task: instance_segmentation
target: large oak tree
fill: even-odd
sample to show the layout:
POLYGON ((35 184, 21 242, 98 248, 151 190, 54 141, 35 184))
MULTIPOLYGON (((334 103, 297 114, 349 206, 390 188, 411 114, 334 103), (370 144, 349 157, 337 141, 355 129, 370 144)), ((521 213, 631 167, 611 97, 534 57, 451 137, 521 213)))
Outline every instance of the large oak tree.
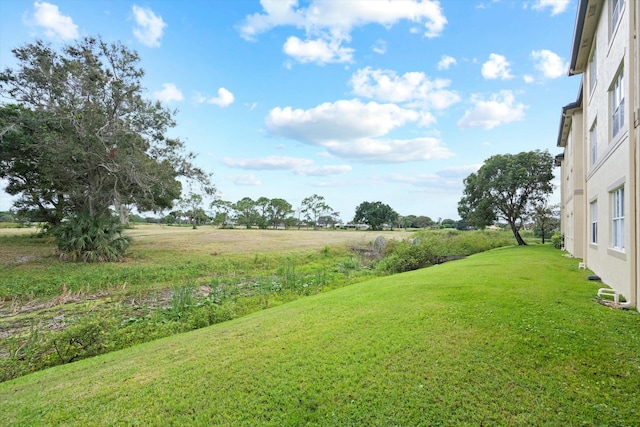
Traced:
POLYGON ((182 141, 166 137, 167 130, 175 125, 174 114, 159 103, 144 98, 141 82, 145 72, 139 67, 139 56, 119 43, 108 44, 99 39, 87 37, 58 51, 40 41, 11 50, 17 59, 17 66, 0 71, 0 94, 5 101, 0 106, 0 177, 8 179, 7 193, 20 196, 15 206, 34 219, 56 225, 69 216, 82 215, 97 217, 107 214, 113 207, 125 220, 129 205, 144 211, 168 208, 180 197, 181 185, 178 178, 182 176, 200 181, 208 193, 213 191, 209 175, 193 165, 194 154, 186 152, 182 141))
POLYGON ((372 230, 382 230, 385 224, 393 225, 397 220, 399 216, 397 212, 393 210, 390 206, 379 201, 375 202, 363 202, 357 206, 354 217, 354 223, 363 223, 369 225, 372 230))
POLYGON ((464 181, 465 187, 463 195, 458 205, 458 211, 462 219, 472 226, 483 228, 494 223, 495 219, 502 219, 506 221, 513 233, 519 245, 526 245, 519 232, 523 225, 524 221, 532 215, 536 206, 545 201, 553 190, 553 157, 546 151, 535 150, 530 152, 523 152, 516 154, 495 155, 486 160, 477 172, 469 175, 464 181))
MULTIPOLYGON (((95 237, 90 233, 102 233, 112 222, 112 209, 118 213, 121 222, 127 222, 130 208, 135 207, 140 211, 155 211, 171 207, 181 193, 180 176, 200 183, 204 192, 213 193, 210 175, 193 165, 194 154, 187 152, 182 141, 166 137, 167 131, 175 125, 174 114, 159 103, 145 99, 141 82, 145 72, 139 67, 140 57, 120 43, 109 44, 99 39, 88 37, 57 51, 39 40, 12 50, 17 66, 0 71, 0 177, 7 180, 6 192, 19 196, 14 205, 22 215, 32 220, 67 229, 59 234, 58 248, 68 247, 59 240, 81 233, 75 240, 82 243, 63 252, 74 251, 73 259, 87 259, 81 252, 95 251, 95 237)), ((111 256, 95 256, 99 260, 119 259, 111 256)))

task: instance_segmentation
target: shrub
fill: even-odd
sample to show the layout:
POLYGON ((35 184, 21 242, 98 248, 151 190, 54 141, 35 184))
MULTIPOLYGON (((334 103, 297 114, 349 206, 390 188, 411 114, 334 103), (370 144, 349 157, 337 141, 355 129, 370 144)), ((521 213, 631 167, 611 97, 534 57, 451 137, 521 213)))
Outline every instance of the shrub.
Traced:
POLYGON ((124 226, 111 216, 93 217, 86 215, 79 215, 60 225, 52 230, 62 259, 67 259, 71 261, 94 262, 109 262, 122 260, 126 254, 130 243, 130 238, 123 235, 124 226))
POLYGON ((564 235, 558 232, 557 232, 552 235, 551 241, 554 248, 558 249, 562 249, 564 246, 564 235))
MULTIPOLYGON (((94 315, 83 319, 78 323, 68 327, 64 330, 54 335, 51 341, 51 345, 55 351, 59 363, 65 364, 78 360, 94 356, 109 351, 109 345, 107 337, 114 331, 117 326, 114 320, 104 316, 98 315, 94 315)), ((52 364, 58 364, 55 359, 52 364)))
POLYGON ((453 259, 470 255, 499 247, 512 245, 512 241, 508 233, 488 231, 461 231, 453 229, 448 229, 440 231, 418 231, 411 240, 391 241, 385 250, 384 257, 377 265, 378 271, 391 274, 418 269, 453 259))

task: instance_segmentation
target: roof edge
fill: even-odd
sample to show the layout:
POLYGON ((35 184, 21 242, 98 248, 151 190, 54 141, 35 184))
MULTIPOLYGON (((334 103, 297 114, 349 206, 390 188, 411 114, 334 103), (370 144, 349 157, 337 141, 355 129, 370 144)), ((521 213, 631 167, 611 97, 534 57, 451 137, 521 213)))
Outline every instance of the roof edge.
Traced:
POLYGON ((571 53, 571 58, 568 73, 569 76, 578 74, 575 70, 580 43, 582 36, 584 24, 586 16, 588 1, 590 0, 579 0, 573 37, 571 53))
POLYGON ((562 107, 562 111, 559 129, 558 133, 557 146, 559 147, 563 147, 566 145, 563 140, 563 129, 565 124, 565 120, 571 118, 568 113, 582 108, 583 94, 583 79, 581 79, 578 95, 575 101, 566 105, 562 107))

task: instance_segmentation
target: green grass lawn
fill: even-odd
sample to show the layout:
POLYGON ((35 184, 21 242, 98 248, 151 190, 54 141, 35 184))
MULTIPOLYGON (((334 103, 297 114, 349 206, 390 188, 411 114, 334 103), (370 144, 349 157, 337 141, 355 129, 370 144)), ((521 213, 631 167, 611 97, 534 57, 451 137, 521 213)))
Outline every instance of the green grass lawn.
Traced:
POLYGON ((4 425, 275 425, 414 425, 551 425, 638 426, 640 422, 640 315, 634 311, 614 310, 596 303, 594 299, 598 284, 588 281, 585 270, 578 270, 576 261, 547 246, 502 248, 422 270, 372 280, 291 302, 225 323, 40 372, 0 384, 0 418, 4 425))

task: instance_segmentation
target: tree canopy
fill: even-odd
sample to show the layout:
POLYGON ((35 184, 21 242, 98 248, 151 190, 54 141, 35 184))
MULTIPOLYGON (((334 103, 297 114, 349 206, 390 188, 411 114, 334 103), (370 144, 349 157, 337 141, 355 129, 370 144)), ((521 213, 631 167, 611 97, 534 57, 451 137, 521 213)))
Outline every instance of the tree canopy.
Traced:
POLYGON ((464 181, 465 187, 463 195, 458 205, 458 211, 462 219, 470 225, 483 228, 494 223, 496 219, 504 219, 512 231, 519 245, 526 245, 519 232, 525 220, 533 214, 535 206, 546 201, 553 188, 552 182, 553 176, 553 157, 546 151, 535 150, 530 152, 523 152, 516 154, 495 155, 486 160, 482 167, 475 173, 470 174, 464 181))
POLYGON ((354 222, 367 224, 372 230, 381 230, 385 224, 392 224, 396 222, 399 216, 390 206, 379 201, 377 202, 362 202, 356 209, 354 218, 354 222))
POLYGON ((141 82, 144 72, 138 65, 139 56, 119 43, 108 44, 99 39, 87 37, 58 51, 40 41, 11 50, 18 61, 15 69, 8 68, 0 72, 0 96, 10 101, 0 104, 0 177, 8 179, 6 191, 19 197, 15 205, 18 211, 34 220, 43 221, 55 226, 68 217, 84 215, 94 218, 107 215, 112 207, 125 219, 130 205, 142 211, 170 208, 181 192, 180 175, 200 182, 207 193, 213 193, 209 175, 192 164, 194 155, 185 151, 184 144, 178 140, 165 137, 167 130, 175 125, 173 113, 156 102, 143 99, 141 82))
MULTIPOLYGON (((144 98, 141 83, 144 72, 139 66, 139 55, 119 43, 108 44, 99 39, 87 37, 57 51, 41 41, 13 49, 17 66, 0 71, 0 178, 8 179, 5 191, 18 197, 14 205, 20 215, 34 221, 45 222, 53 228, 61 226, 64 220, 70 220, 63 232, 56 233, 59 248, 63 254, 71 252, 63 240, 75 238, 87 241, 94 239, 106 227, 113 231, 114 238, 99 245, 109 251, 108 244, 121 254, 126 248, 126 241, 118 238, 120 230, 111 220, 113 209, 118 213, 120 222, 127 223, 130 210, 134 206, 140 211, 156 211, 171 207, 181 194, 180 176, 199 184, 206 194, 215 192, 210 175, 193 165, 194 154, 186 151, 181 140, 168 138, 165 133, 174 125, 174 112, 144 98)), ((74 248, 73 259, 113 260, 121 257, 108 254, 85 257, 86 245, 74 248)))
POLYGON ((326 202, 324 197, 315 194, 302 200, 301 207, 301 212, 304 216, 305 220, 315 228, 318 226, 318 221, 321 216, 323 216, 332 211, 332 209, 326 202))

